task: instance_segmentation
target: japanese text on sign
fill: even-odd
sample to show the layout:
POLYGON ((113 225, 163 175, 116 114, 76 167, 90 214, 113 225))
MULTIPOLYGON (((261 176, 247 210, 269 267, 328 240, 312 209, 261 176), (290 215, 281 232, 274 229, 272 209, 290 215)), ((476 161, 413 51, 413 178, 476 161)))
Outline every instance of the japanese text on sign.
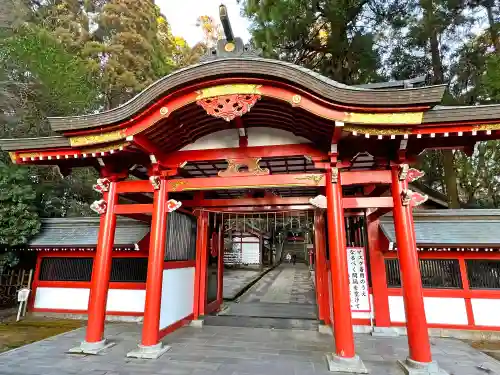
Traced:
POLYGON ((367 271, 365 257, 365 249, 360 247, 347 247, 348 259, 348 267, 350 287, 350 291, 351 311, 361 312, 362 311, 371 311, 369 296, 367 271))

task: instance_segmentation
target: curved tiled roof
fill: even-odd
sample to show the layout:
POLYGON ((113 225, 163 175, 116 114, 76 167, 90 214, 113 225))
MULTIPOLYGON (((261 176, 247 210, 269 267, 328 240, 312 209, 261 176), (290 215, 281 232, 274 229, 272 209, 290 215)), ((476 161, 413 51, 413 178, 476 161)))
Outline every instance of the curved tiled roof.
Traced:
POLYGON ((403 106, 434 105, 441 101, 445 89, 443 85, 418 88, 398 89, 383 89, 375 90, 341 84, 311 70, 283 61, 259 58, 224 58, 197 64, 178 70, 154 83, 130 100, 119 107, 101 113, 70 117, 51 117, 49 121, 54 131, 65 131, 99 127, 115 123, 127 119, 157 99, 185 86, 207 80, 223 77, 246 77, 271 79, 291 84, 307 90, 334 103, 339 103, 357 106, 403 106))

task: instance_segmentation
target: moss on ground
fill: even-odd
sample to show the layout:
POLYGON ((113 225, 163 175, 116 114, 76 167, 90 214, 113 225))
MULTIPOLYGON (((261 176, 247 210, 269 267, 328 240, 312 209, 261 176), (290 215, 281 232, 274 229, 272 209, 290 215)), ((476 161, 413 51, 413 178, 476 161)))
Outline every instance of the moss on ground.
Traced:
POLYGON ((0 322, 0 353, 12 349, 37 341, 59 334, 82 327, 83 321, 73 320, 52 319, 37 317, 29 317, 19 322, 15 322, 15 318, 9 318, 0 322))

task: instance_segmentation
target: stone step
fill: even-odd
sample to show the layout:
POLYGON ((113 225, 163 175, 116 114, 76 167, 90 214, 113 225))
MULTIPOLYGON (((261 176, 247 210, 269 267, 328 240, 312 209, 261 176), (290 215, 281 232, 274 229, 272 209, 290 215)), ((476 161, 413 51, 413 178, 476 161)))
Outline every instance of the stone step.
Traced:
POLYGON ((229 316, 206 316, 205 318, 204 325, 209 326, 243 327, 248 328, 286 329, 299 330, 317 331, 319 324, 318 320, 298 319, 279 318, 257 317, 229 316))

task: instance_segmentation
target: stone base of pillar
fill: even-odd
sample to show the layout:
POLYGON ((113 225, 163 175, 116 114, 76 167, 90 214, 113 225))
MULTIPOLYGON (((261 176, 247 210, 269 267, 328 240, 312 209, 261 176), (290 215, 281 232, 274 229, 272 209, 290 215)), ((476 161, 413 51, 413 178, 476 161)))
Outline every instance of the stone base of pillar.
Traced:
POLYGON ((398 363, 401 367, 406 375, 448 375, 450 374, 438 366, 437 362, 433 361, 429 363, 418 362, 408 358, 403 361, 398 361, 398 363))
POLYGON ((143 359, 157 359, 172 348, 170 346, 164 345, 161 342, 157 344, 149 346, 139 345, 138 344, 138 348, 126 354, 127 357, 143 359))
POLYGON ((196 320, 192 320, 189 325, 192 327, 197 328, 203 328, 204 323, 204 319, 194 319, 196 320))
POLYGON ((320 324, 318 326, 318 332, 321 334, 333 335, 331 326, 330 325, 320 324))
POLYGON ((329 372, 349 373, 360 374, 365 374, 369 373, 368 369, 365 366, 361 359, 357 355, 352 358, 345 358, 337 356, 334 354, 329 353, 326 356, 329 372))
POLYGON ((77 354, 83 354, 96 355, 109 348, 115 345, 115 342, 109 341, 105 339, 98 342, 89 342, 83 341, 80 346, 69 349, 68 353, 77 354))
POLYGON ((377 337, 395 337, 399 336, 398 330, 396 328, 392 327, 374 327, 372 332, 371 333, 372 336, 377 337))

